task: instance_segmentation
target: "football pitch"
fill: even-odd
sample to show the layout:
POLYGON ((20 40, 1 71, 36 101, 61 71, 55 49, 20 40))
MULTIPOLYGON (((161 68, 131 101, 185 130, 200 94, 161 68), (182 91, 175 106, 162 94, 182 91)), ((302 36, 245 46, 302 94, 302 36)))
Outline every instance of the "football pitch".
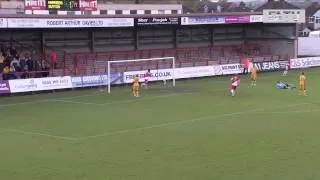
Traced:
POLYGON ((299 96, 297 90, 277 90, 274 86, 276 81, 280 80, 297 85, 298 71, 290 72, 287 77, 281 77, 279 72, 258 74, 257 87, 251 87, 247 76, 243 77, 236 97, 229 97, 230 77, 220 77, 178 81, 175 88, 165 87, 161 84, 154 84, 147 90, 142 90, 140 98, 133 98, 130 87, 113 87, 111 95, 91 89, 12 97, 0 97, 0 180, 7 180, 308 180, 320 179, 320 81, 320 69, 306 70, 308 93, 307 97, 299 96))

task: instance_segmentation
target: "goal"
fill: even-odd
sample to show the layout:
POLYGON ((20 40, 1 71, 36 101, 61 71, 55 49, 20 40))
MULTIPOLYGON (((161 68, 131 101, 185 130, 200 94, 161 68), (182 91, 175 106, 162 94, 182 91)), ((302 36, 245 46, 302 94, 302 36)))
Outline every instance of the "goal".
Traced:
POLYGON ((134 76, 138 75, 142 83, 145 79, 145 75, 149 69, 151 76, 147 79, 152 82, 161 81, 171 81, 174 88, 175 84, 175 57, 162 57, 160 58, 139 59, 127 60, 122 60, 108 61, 108 72, 107 76, 108 80, 108 93, 111 93, 111 87, 113 83, 111 80, 111 75, 114 73, 120 74, 122 81, 121 83, 126 84, 132 83, 134 76))

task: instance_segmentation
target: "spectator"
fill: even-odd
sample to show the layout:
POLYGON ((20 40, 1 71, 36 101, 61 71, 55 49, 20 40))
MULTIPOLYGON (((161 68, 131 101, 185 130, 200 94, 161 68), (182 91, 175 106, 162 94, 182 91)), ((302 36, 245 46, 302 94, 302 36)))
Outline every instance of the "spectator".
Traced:
POLYGON ((27 71, 27 67, 26 60, 25 56, 21 56, 23 57, 20 57, 19 64, 20 62, 20 67, 22 71, 27 71))
POLYGON ((9 73, 10 71, 9 66, 5 66, 3 69, 2 78, 4 80, 9 80, 9 73))
POLYGON ((19 60, 15 57, 14 57, 12 62, 10 63, 10 67, 12 67, 16 70, 14 71, 20 72, 21 71, 20 64, 19 60))
POLYGON ((18 75, 17 75, 14 67, 12 65, 9 69, 9 74, 8 72, 9 76, 9 80, 12 79, 18 79, 18 75))
POLYGON ((27 69, 26 67, 27 71, 33 71, 33 68, 31 59, 28 55, 28 57, 26 57, 26 63, 27 69))
POLYGON ((4 58, 2 51, 0 54, 0 71, 1 73, 4 67, 5 57, 4 58))
POLYGON ((50 59, 53 65, 53 68, 56 69, 57 61, 57 56, 56 52, 52 51, 50 54, 50 59))
POLYGON ((9 68, 13 59, 12 58, 12 57, 8 51, 5 55, 5 64, 4 62, 5 66, 9 66, 9 68))
POLYGON ((248 73, 248 69, 250 64, 250 60, 246 57, 242 59, 241 63, 243 67, 243 74, 247 74, 248 73))
POLYGON ((48 63, 46 62, 48 61, 42 60, 41 63, 42 77, 48 77, 49 75, 49 67, 50 67, 48 63))
POLYGON ((25 56, 23 56, 21 57, 19 63, 20 61, 20 66, 22 74, 21 73, 21 78, 27 78, 27 73, 26 73, 28 70, 28 66, 27 65, 25 56))
POLYGON ((11 56, 15 57, 17 55, 17 51, 15 47, 11 47, 13 48, 10 48, 10 52, 11 56))
POLYGON ((4 45, 2 43, 0 46, 0 52, 3 53, 5 52, 4 47, 4 45))

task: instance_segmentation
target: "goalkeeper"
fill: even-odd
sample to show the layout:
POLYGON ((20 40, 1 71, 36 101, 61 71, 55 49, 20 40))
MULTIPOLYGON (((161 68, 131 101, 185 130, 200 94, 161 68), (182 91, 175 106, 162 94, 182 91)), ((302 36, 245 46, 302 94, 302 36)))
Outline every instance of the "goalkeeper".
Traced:
POLYGON ((276 85, 274 86, 278 89, 292 89, 290 90, 297 88, 295 86, 285 83, 281 81, 277 81, 276 85))

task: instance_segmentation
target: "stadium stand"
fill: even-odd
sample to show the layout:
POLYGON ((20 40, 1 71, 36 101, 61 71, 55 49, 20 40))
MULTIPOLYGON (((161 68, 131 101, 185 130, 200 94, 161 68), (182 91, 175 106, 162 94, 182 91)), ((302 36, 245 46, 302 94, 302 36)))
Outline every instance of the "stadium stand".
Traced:
MULTIPOLYGON (((218 64, 226 64, 239 63, 244 56, 249 58, 252 62, 274 61, 286 59, 287 55, 286 54, 280 55, 275 55, 260 53, 261 45, 257 44, 251 44, 247 45, 221 46, 212 46, 192 48, 182 48, 160 49, 155 49, 131 51, 96 52, 95 53, 83 52, 74 53, 59 52, 60 56, 58 67, 51 72, 53 76, 66 75, 83 75, 101 73, 107 72, 107 61, 114 60, 139 59, 162 57, 176 57, 176 63, 177 67, 203 66, 211 63, 218 64)), ((124 64, 118 64, 116 69, 120 71, 129 68, 128 70, 141 70, 145 68, 145 63, 136 63, 136 64, 128 66, 124 64)), ((155 63, 150 67, 159 68, 164 68, 155 63)))
MULTIPOLYGON (((207 65, 212 62, 216 64, 222 64, 239 63, 245 55, 255 62, 269 61, 287 59, 287 54, 276 55, 281 49, 279 44, 278 51, 270 50, 271 45, 268 41, 262 40, 253 40, 249 43, 242 44, 240 43, 244 38, 242 29, 236 26, 228 27, 219 27, 213 30, 213 35, 205 28, 196 26, 192 28, 181 28, 174 32, 169 28, 155 28, 151 30, 147 28, 139 28, 139 32, 135 34, 131 28, 110 30, 112 29, 94 30, 90 32, 79 31, 70 33, 61 31, 53 31, 35 32, 27 31, 22 34, 27 37, 22 37, 19 32, 3 32, 3 42, 10 43, 12 47, 18 47, 19 56, 17 60, 22 60, 27 57, 34 61, 36 68, 26 68, 28 71, 22 72, 20 67, 14 69, 20 69, 17 71, 18 77, 38 77, 40 73, 34 73, 41 71, 42 75, 48 75, 53 76, 87 74, 99 73, 107 71, 107 61, 114 60, 136 59, 143 58, 164 57, 173 56, 177 58, 177 67, 198 66, 207 65), (50 62, 50 54, 53 50, 57 53, 57 63, 50 62), (135 42, 135 38, 139 39, 139 42, 135 42), (50 72, 47 71, 50 66, 50 72)), ((204 1, 197 5, 194 1, 187 1, 183 4, 193 4, 193 7, 189 6, 183 11, 194 12, 209 12, 214 14, 236 12, 240 15, 253 10, 243 3, 237 4, 226 2, 212 3, 214 2, 204 1)), ((182 7, 180 0, 167 0, 163 1, 141 0, 99 0, 99 9, 114 7, 142 5, 146 8, 159 6, 158 4, 170 7, 182 7)), ((298 8, 282 0, 278 1, 270 0, 255 11, 261 11, 266 8, 289 8, 296 9, 298 8)), ((274 32, 271 26, 264 29, 257 27, 252 27, 248 34, 260 33, 273 38, 283 38, 281 32, 274 32)), ((23 1, 0 1, 1 7, 7 7, 14 8, 16 4, 20 7, 23 1)), ((145 66, 142 64, 136 64, 135 66, 126 68, 140 69, 145 66)), ((286 40, 281 43, 286 45, 292 42, 286 40)), ((172 8, 168 14, 174 14, 172 8)), ((123 68, 120 63, 118 69, 123 68)), ((7 59, 6 54, 3 58, 7 59)), ((282 31, 281 27, 277 29, 282 31)), ((284 27, 283 31, 287 31, 284 27)), ((0 68, 4 66, 4 62, 0 68)))

